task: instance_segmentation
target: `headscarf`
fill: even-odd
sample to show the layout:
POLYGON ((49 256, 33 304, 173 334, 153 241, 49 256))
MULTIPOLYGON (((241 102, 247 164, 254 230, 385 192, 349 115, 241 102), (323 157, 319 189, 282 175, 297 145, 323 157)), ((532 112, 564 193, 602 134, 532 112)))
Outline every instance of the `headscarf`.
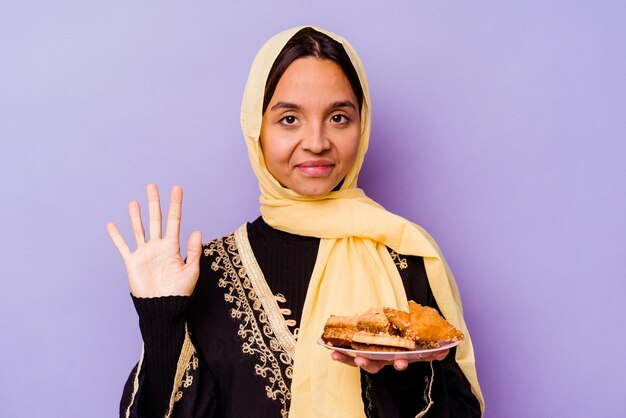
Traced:
POLYGON ((273 63, 284 46, 302 27, 296 27, 277 34, 264 44, 253 62, 245 89, 241 110, 241 122, 251 164, 259 183, 261 194, 260 200, 262 217, 272 227, 289 233, 320 238, 320 246, 305 300, 295 352, 291 392, 290 416, 297 418, 306 416, 325 417, 364 417, 364 406, 361 399, 360 370, 331 360, 327 350, 316 343, 330 314, 351 315, 378 306, 394 307, 408 311, 407 297, 400 276, 387 247, 401 254, 423 257, 430 286, 443 316, 465 334, 465 340, 456 348, 456 361, 467 378, 483 410, 484 404, 477 378, 472 343, 464 321, 459 293, 454 279, 435 242, 422 228, 388 211, 365 195, 357 186, 357 180, 368 145, 371 121, 369 88, 363 67, 354 49, 344 38, 319 28, 314 28, 342 44, 357 72, 363 91, 363 103, 361 109, 361 135, 355 164, 348 172, 340 188, 320 197, 303 196, 282 186, 267 170, 260 144, 263 99, 266 81, 273 63))

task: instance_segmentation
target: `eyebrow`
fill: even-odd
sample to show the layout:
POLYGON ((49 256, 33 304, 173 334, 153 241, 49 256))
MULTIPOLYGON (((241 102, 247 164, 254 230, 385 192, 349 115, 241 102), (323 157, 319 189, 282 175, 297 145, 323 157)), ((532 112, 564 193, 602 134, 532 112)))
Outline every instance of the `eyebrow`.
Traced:
MULTIPOLYGON (((279 102, 270 108, 270 111, 274 111, 278 109, 296 109, 296 110, 300 108, 300 106, 296 104, 288 102, 279 102)), ((356 107, 353 102, 349 100, 341 101, 332 103, 328 108, 335 108, 348 107, 356 110, 356 107)))

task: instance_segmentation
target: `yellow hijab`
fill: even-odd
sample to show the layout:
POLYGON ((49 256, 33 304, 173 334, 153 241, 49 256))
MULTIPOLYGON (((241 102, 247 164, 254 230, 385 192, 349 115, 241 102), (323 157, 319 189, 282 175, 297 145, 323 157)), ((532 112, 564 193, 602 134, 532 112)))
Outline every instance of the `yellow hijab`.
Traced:
POLYGON ((245 90, 241 110, 241 122, 251 164, 258 180, 261 192, 261 212, 265 221, 274 228, 295 234, 321 238, 320 246, 305 301, 296 345, 291 392, 290 417, 365 417, 361 394, 359 369, 332 361, 328 351, 316 343, 322 332, 325 321, 330 314, 345 315, 362 312, 373 306, 390 306, 408 310, 407 298, 397 269, 386 247, 391 248, 401 254, 423 256, 430 287, 445 318, 464 332, 466 339, 457 347, 456 360, 472 387, 483 408, 484 404, 477 378, 472 343, 464 321, 459 293, 453 277, 435 242, 422 228, 386 210, 357 188, 357 179, 369 142, 371 109, 368 84, 363 67, 354 49, 345 39, 333 33, 314 27, 342 44, 358 74, 363 90, 363 103, 361 111, 361 135, 356 162, 347 175, 340 189, 321 197, 307 197, 282 187, 266 168, 259 141, 262 119, 262 107, 265 84, 272 65, 285 44, 302 27, 296 27, 277 34, 260 49, 253 63, 245 90))

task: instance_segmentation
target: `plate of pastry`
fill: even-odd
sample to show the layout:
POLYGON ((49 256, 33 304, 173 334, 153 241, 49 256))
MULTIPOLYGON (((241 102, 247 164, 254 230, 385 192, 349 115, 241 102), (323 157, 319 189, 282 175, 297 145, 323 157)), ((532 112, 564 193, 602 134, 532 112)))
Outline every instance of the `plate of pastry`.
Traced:
POLYGON ((463 333, 443 318, 436 309, 420 305, 413 301, 409 301, 409 312, 386 307, 382 308, 372 308, 361 314, 346 316, 331 315, 326 322, 322 336, 318 340, 319 344, 329 349, 341 352, 352 357, 359 356, 374 360, 385 360, 406 359, 410 361, 431 356, 441 351, 449 349, 459 344, 464 338, 463 333))
MULTIPOLYGON (((327 344, 320 337, 317 343, 328 349, 340 352, 346 355, 353 357, 357 356, 375 360, 391 361, 399 359, 405 359, 409 361, 414 361, 423 358, 431 356, 441 351, 449 349, 459 344, 459 342, 441 343, 438 348, 429 348, 413 350, 390 351, 394 349, 392 348, 388 351, 376 351, 353 349, 354 348, 338 347, 327 344)), ((383 350, 387 348, 386 346, 383 350)))

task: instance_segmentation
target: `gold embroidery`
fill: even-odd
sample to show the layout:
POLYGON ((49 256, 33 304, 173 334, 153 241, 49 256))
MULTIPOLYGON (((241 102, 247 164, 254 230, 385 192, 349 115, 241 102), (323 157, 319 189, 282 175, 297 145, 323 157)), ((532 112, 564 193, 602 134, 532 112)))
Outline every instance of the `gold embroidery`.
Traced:
POLYGON ((195 370, 198 366, 198 361, 195 348, 192 343, 186 325, 185 328, 185 336, 182 349, 178 361, 175 376, 173 390, 171 394, 168 411, 165 417, 168 418, 172 416, 174 405, 177 402, 183 397, 182 387, 187 388, 193 383, 193 377, 188 373, 191 369, 195 370))
POLYGON ((145 347, 146 346, 142 345, 142 350, 139 362, 138 362, 135 374, 133 380, 133 391, 130 402, 125 412, 126 418, 129 418, 130 416, 131 409, 135 401, 136 396, 139 390, 139 378, 141 370, 143 366, 143 362, 145 353, 145 347))
POLYGON ((364 376, 366 381, 365 396, 367 403, 365 410, 366 416, 369 418, 373 417, 374 407, 374 402, 372 398, 372 391, 373 391, 371 379, 369 374, 365 373, 361 375, 364 376))
POLYGON ((270 289, 260 268, 255 258, 247 237, 247 231, 245 223, 234 234, 243 267, 244 267, 255 291, 257 300, 260 301, 267 316, 269 324, 274 332, 279 343, 292 359, 294 355, 296 342, 294 336, 288 328, 282 313, 290 314, 290 310, 282 310, 276 301, 286 302, 285 296, 280 294, 275 296, 270 289))
POLYGON ((407 259, 405 258, 400 257, 400 255, 396 252, 397 251, 391 250, 389 252, 392 259, 398 268, 401 270, 408 268, 408 266, 407 259))
POLYGON ((213 257, 211 268, 222 273, 218 281, 218 286, 225 289, 224 300, 232 305, 230 312, 231 317, 239 321, 238 335, 242 338, 242 352, 253 356, 256 363, 254 367, 255 373, 266 380, 266 397, 281 402, 281 417, 286 418, 288 413, 288 402, 292 395, 284 377, 291 378, 293 371, 293 357, 288 351, 291 343, 288 337, 294 338, 288 329, 274 295, 272 295, 262 275, 258 275, 255 267, 256 261, 247 241, 245 230, 236 232, 238 239, 232 234, 223 239, 213 241, 205 245, 204 255, 213 257), (251 269, 252 274, 246 269, 251 269))
POLYGON ((424 379, 426 386, 424 390, 424 396, 423 398, 427 405, 421 412, 417 414, 415 418, 423 418, 430 409, 434 403, 431 395, 432 391, 432 387, 434 379, 434 370, 432 362, 430 362, 431 375, 429 379, 426 375, 424 379))

